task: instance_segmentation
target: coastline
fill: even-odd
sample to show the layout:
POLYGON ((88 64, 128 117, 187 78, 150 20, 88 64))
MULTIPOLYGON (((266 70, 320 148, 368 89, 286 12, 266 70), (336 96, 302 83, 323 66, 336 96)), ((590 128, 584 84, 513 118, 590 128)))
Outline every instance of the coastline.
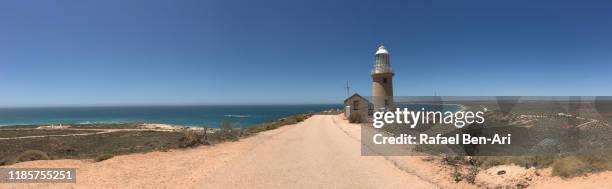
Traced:
POLYGON ((219 128, 193 127, 178 126, 169 124, 141 123, 112 124, 48 125, 8 126, 0 129, 0 162, 0 166, 22 162, 18 158, 29 151, 35 151, 43 155, 40 159, 98 159, 104 156, 111 156, 160 151, 167 151, 173 149, 190 148, 202 145, 212 145, 219 144, 229 141, 236 141, 253 135, 259 132, 271 130, 284 126, 298 123, 315 114, 313 113, 300 113, 300 114, 288 116, 243 128, 233 126, 229 124, 219 128))
POLYGON ((64 107, 28 107, 0 108, 0 123, 1 127, 9 127, 20 126, 25 127, 35 125, 65 124, 76 125, 117 124, 132 124, 136 123, 151 124, 166 124, 175 126, 190 127, 218 127, 224 122, 233 122, 243 127, 247 127, 284 117, 295 115, 307 112, 317 112, 332 109, 337 109, 342 107, 338 104, 307 104, 301 105, 297 104, 295 105, 184 105, 162 106, 110 106, 98 107, 94 106, 64 107))

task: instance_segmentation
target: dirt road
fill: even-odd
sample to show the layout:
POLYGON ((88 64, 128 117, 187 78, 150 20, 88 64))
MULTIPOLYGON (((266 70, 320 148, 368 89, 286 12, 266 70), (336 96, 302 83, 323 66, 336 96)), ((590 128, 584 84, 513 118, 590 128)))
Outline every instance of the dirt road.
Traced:
POLYGON ((244 155, 235 159, 225 167, 209 177, 205 178, 201 184, 205 188, 408 188, 435 188, 435 186, 397 168, 383 157, 373 157, 361 156, 360 143, 357 139, 348 135, 334 121, 335 116, 329 116, 317 115, 300 124, 293 126, 264 142, 244 155))

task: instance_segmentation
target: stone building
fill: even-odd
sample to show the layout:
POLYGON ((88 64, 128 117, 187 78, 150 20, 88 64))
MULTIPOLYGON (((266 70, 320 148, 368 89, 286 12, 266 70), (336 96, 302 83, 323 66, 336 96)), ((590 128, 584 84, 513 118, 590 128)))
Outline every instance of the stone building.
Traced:
POLYGON ((354 113, 358 113, 360 115, 365 117, 366 116, 370 115, 372 110, 372 104, 365 98, 356 93, 344 100, 345 110, 345 116, 348 117, 352 114, 354 113))

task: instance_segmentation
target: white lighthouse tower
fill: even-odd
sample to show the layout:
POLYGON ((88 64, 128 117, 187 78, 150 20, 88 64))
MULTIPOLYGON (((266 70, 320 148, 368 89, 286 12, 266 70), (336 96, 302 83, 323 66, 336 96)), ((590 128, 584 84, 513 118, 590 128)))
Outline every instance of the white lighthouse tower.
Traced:
POLYGON ((382 44, 376 52, 375 57, 375 64, 373 70, 371 71, 371 75, 373 83, 372 88, 372 98, 373 102, 374 110, 389 109, 393 109, 393 84, 392 79, 394 74, 391 68, 390 61, 390 56, 388 52, 382 44))

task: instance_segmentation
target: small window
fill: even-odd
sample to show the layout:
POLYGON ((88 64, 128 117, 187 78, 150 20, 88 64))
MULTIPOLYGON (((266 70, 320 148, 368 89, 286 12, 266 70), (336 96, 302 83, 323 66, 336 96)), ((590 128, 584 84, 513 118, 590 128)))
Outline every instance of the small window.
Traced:
POLYGON ((353 110, 358 110, 359 109, 358 105, 359 107, 359 102, 360 101, 356 100, 354 101, 353 102, 353 110))
POLYGON ((387 78, 383 78, 383 83, 387 84, 385 83, 387 83, 387 78))

